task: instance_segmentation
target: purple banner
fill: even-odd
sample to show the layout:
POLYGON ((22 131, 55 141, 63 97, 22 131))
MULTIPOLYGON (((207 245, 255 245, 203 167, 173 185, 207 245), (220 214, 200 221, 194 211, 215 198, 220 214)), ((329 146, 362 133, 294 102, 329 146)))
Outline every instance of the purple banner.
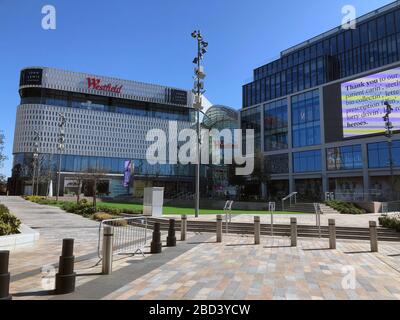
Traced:
POLYGON ((130 160, 126 160, 124 166, 124 177, 123 186, 125 187, 129 187, 132 173, 132 161, 130 160))

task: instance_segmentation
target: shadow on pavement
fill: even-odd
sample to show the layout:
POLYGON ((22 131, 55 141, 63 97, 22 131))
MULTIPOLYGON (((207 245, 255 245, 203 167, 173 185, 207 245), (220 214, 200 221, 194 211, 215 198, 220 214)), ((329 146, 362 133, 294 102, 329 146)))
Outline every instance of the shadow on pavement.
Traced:
POLYGON ((15 293, 11 295, 14 297, 21 297, 38 296, 45 296, 54 295, 54 290, 43 290, 45 291, 39 291, 27 292, 15 293))

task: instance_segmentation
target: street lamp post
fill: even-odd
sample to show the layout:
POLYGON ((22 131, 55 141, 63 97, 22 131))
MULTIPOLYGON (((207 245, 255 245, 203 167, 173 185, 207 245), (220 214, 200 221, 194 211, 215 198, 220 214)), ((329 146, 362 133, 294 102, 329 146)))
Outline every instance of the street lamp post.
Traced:
POLYGON ((393 142, 392 144, 393 128, 394 128, 392 123, 390 120, 390 114, 392 113, 393 109, 387 100, 384 103, 386 107, 386 113, 384 117, 383 118, 385 122, 386 134, 386 136, 388 139, 389 163, 391 180, 391 195, 392 199, 390 200, 395 200, 394 197, 395 193, 394 188, 394 173, 393 166, 394 168, 393 157, 393 149, 392 151, 393 142))
POLYGON ((62 153, 65 147, 65 135, 64 128, 66 120, 65 117, 63 113, 59 113, 60 120, 59 127, 58 152, 59 150, 59 161, 57 177, 57 184, 56 201, 58 201, 60 189, 61 172, 62 158, 62 153))
POLYGON ((38 189, 39 179, 39 171, 37 175, 36 173, 38 164, 39 150, 39 133, 36 129, 34 132, 34 146, 33 161, 33 165, 32 184, 32 193, 33 195, 37 195, 37 192, 35 191, 38 189), (35 178, 37 181, 37 189, 36 188, 35 178))
POLYGON ((196 176, 195 207, 195 218, 199 217, 200 205, 200 169, 201 161, 200 156, 201 136, 200 117, 200 113, 202 109, 202 95, 205 93, 204 88, 204 83, 203 81, 205 77, 204 69, 201 63, 206 52, 206 48, 209 44, 203 40, 200 30, 194 32, 190 35, 197 40, 197 57, 192 61, 196 66, 194 80, 195 80, 193 92, 194 94, 194 101, 193 106, 196 111, 197 121, 196 125, 197 131, 197 155, 196 172, 196 176))

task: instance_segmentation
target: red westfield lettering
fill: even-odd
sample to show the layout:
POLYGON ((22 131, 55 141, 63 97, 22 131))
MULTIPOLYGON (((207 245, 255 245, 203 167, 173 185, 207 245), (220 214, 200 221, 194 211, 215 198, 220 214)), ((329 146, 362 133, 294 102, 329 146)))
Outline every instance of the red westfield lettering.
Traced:
POLYGON ((115 93, 121 93, 123 85, 114 85, 114 86, 110 83, 106 85, 101 84, 101 79, 95 78, 87 78, 88 83, 88 87, 89 89, 93 89, 101 91, 105 91, 115 93))

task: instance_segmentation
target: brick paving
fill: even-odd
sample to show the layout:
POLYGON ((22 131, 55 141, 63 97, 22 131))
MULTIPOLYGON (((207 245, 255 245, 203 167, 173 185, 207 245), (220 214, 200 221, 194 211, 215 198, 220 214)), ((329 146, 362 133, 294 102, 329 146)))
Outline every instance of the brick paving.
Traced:
POLYGON ((254 299, 258 300, 271 299, 337 299, 341 300, 354 299, 400 299, 400 257, 389 257, 400 254, 400 244, 386 244, 381 246, 381 254, 369 253, 369 243, 344 241, 338 244, 338 250, 327 250, 328 241, 300 239, 298 248, 290 248, 288 238, 274 238, 262 237, 262 245, 254 246, 252 237, 227 236, 222 244, 208 243, 202 244, 110 294, 103 299, 211 299, 254 299), (356 283, 354 289, 347 289, 341 285, 346 281, 345 275, 352 273, 354 267, 356 283))
MULTIPOLYGON (((100 276, 97 253, 97 223, 52 207, 36 205, 15 197, 0 197, 0 202, 4 203, 28 225, 38 230, 41 234, 40 240, 33 248, 25 248, 11 252, 10 269, 12 275, 11 292, 15 299, 214 299, 222 300, 227 299, 341 299, 400 299, 400 243, 380 243, 379 253, 370 253, 369 243, 361 241, 338 241, 337 250, 328 250, 328 240, 310 239, 299 239, 297 248, 291 248, 289 238, 280 238, 262 237, 262 243, 258 246, 253 245, 253 237, 224 236, 222 245, 215 243, 215 235, 209 234, 199 235, 189 234, 187 243, 178 242, 178 247, 165 249, 161 255, 118 257, 114 264, 114 273, 110 276, 100 276), (61 249, 61 239, 67 237, 75 238, 76 271, 78 272, 76 293, 70 295, 54 297, 43 289, 42 265, 50 264, 56 266, 61 249), (355 288, 345 288, 347 276, 355 271, 355 288)), ((251 221, 250 217, 235 217, 251 221)))

